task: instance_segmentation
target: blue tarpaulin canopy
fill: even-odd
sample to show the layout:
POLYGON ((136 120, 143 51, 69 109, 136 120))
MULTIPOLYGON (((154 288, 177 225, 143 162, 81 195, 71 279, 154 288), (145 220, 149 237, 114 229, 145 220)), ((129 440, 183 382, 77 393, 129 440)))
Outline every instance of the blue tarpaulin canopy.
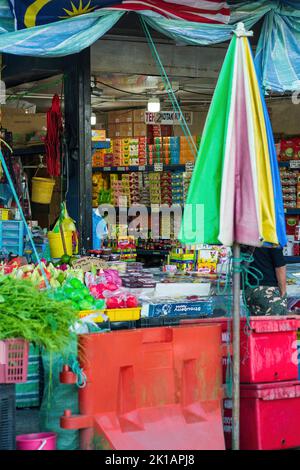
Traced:
MULTIPOLYGON (((258 0, 256 1, 230 2, 230 24, 192 22, 179 19, 166 18, 154 11, 146 10, 139 10, 138 14, 143 16, 148 25, 179 42, 195 45, 206 45, 229 41, 233 30, 239 21, 243 21, 247 30, 263 18, 263 24, 256 52, 255 62, 263 87, 267 90, 282 92, 295 90, 300 88, 300 8, 299 1, 295 0, 278 1, 258 0)), ((19 55, 42 57, 57 57, 77 53, 90 46, 114 26, 125 13, 124 10, 106 9, 99 9, 88 13, 47 24, 24 29, 16 30, 15 18, 11 9, 9 0, 0 0, 0 52, 19 55)), ((31 4, 50 3, 43 0, 25 0, 31 4)))

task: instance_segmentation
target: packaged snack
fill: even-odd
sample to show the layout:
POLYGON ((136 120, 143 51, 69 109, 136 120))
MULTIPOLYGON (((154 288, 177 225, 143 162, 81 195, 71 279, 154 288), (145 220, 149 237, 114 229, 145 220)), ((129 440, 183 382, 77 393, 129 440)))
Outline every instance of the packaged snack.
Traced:
POLYGON ((291 140, 281 140, 280 153, 280 159, 283 161, 292 160, 294 157, 294 152, 295 142, 292 138, 291 140))

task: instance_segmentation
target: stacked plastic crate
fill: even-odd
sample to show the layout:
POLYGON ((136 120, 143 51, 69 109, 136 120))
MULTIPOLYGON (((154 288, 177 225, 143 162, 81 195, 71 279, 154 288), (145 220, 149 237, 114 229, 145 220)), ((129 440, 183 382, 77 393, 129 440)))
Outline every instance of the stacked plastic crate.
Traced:
MULTIPOLYGON (((297 333, 300 326, 300 320, 295 317, 262 316, 241 319, 240 380, 240 450, 275 450, 296 448, 300 446, 300 436, 298 430, 300 418, 300 382, 298 378, 298 366, 297 333)), ((223 381, 225 394, 223 402, 223 426, 225 438, 226 448, 231 449, 232 429, 232 399, 226 393, 227 389, 225 385, 228 371, 228 360, 232 352, 232 322, 230 318, 222 317, 204 320, 190 320, 189 323, 220 323, 222 328, 223 381)))
POLYGON ((241 426, 240 447, 244 450, 276 450, 300 447, 300 436, 298 430, 300 418, 300 382, 298 378, 297 333, 300 323, 297 317, 276 317, 252 317, 248 323, 242 320, 241 329, 241 389, 240 422, 241 426))
POLYGON ((12 253, 20 256, 23 255, 24 245, 24 225, 22 221, 9 220, 5 221, 3 219, 0 223, 0 251, 5 254, 8 253, 12 253))
POLYGON ((16 421, 15 417, 16 401, 16 397, 15 384, 25 382, 27 379, 28 361, 28 343, 20 339, 13 339, 9 340, 1 340, 0 343, 0 450, 15 450, 16 421))

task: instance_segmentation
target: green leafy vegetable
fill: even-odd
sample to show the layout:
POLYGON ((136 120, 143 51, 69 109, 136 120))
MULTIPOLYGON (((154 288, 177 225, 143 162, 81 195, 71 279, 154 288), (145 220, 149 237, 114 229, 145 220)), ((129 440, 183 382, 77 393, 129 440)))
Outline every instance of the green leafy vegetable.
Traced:
POLYGON ((0 279, 0 340, 11 338, 23 338, 50 351, 59 352, 69 345, 73 338, 70 329, 78 319, 78 313, 74 308, 71 301, 60 301, 56 300, 50 295, 48 291, 40 291, 35 288, 29 280, 18 280, 5 276, 0 279))

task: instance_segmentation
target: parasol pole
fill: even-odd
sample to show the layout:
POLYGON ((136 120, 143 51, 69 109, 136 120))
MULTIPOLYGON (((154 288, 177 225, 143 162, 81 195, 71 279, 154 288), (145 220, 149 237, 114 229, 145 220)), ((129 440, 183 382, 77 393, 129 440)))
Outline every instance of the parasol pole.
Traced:
MULTIPOLYGON (((240 267, 240 254, 241 252, 239 243, 234 242, 233 247, 233 395, 232 418, 232 450, 239 450, 240 446, 240 267)), ((239 38, 253 36, 253 31, 246 31, 244 24, 240 21, 233 33, 239 38)))
POLYGON ((233 395, 232 418, 232 450, 239 450, 240 424, 240 246, 238 243, 234 243, 233 248, 233 395))

